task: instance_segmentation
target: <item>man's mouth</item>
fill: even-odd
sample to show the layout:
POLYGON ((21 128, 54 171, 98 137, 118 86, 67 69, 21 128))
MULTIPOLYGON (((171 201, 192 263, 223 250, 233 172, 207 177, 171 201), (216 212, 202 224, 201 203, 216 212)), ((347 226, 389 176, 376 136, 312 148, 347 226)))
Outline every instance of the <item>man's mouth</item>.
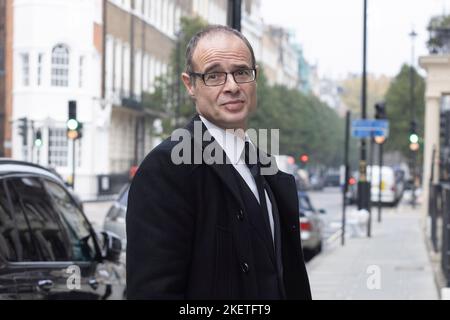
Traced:
POLYGON ((222 106, 227 106, 225 107, 231 106, 235 106, 239 105, 244 104, 244 101, 242 100, 233 100, 222 104, 222 106))

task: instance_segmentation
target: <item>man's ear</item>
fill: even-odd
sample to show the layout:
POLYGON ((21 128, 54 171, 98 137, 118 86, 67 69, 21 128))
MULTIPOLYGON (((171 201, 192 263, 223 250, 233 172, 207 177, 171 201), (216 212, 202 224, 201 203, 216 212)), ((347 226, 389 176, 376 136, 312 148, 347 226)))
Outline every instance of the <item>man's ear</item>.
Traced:
POLYGON ((195 97, 194 86, 193 82, 191 81, 191 77, 186 73, 182 73, 182 80, 186 89, 187 90, 189 95, 193 98, 195 97))

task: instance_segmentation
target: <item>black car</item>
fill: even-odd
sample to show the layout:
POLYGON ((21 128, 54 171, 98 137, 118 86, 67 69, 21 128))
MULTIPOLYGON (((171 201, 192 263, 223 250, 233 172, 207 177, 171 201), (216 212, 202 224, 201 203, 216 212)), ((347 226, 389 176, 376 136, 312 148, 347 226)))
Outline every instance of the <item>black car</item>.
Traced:
POLYGON ((50 171, 37 165, 0 158, 0 299, 123 299, 125 292, 125 272, 119 262, 121 250, 121 242, 119 238, 108 232, 96 234, 80 207, 61 179, 50 171))

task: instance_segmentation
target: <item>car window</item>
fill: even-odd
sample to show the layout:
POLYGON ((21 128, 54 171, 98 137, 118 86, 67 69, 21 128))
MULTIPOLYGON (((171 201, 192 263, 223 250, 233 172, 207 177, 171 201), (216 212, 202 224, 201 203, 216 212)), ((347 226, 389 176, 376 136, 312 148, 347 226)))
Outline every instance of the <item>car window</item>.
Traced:
POLYGON ((38 255, 36 249, 32 244, 28 228, 20 208, 15 208, 11 210, 10 202, 8 199, 5 185, 6 181, 1 181, 0 186, 0 254, 6 259, 12 262, 18 262, 28 260, 38 259, 38 255), (16 213, 13 216, 12 212, 16 213))
POLYGON ((93 260, 96 255, 94 235, 86 219, 83 215, 66 190, 58 184, 48 180, 44 180, 43 182, 53 200, 54 205, 61 218, 70 239, 73 258, 76 261, 86 261, 93 260))
POLYGON ((46 261, 67 260, 69 251, 64 240, 64 231, 58 223, 58 218, 51 206, 51 202, 38 178, 17 177, 6 180, 6 187, 11 200, 13 231, 10 238, 14 241, 12 246, 14 254, 10 254, 9 261, 46 261))

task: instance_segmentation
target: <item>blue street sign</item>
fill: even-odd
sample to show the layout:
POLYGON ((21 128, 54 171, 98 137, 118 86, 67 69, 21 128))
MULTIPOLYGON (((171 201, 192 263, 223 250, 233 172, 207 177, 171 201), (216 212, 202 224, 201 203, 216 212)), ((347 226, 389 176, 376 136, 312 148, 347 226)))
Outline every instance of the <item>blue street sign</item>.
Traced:
POLYGON ((360 120, 356 120, 352 121, 352 136, 358 138, 368 138, 378 136, 382 136, 387 138, 389 134, 389 120, 360 120))

